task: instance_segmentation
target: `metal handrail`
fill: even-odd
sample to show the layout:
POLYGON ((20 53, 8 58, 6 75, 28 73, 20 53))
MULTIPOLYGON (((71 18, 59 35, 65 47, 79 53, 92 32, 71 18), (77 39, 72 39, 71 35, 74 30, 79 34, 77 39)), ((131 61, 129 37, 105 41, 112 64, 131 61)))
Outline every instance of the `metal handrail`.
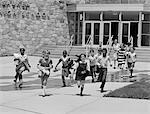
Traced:
POLYGON ((86 57, 88 57, 88 53, 90 48, 91 48, 92 44, 92 35, 90 35, 86 43, 86 57))
POLYGON ((74 38, 74 34, 72 34, 70 40, 69 39, 68 49, 69 47, 68 51, 68 55, 69 55, 72 49, 73 45, 74 38))

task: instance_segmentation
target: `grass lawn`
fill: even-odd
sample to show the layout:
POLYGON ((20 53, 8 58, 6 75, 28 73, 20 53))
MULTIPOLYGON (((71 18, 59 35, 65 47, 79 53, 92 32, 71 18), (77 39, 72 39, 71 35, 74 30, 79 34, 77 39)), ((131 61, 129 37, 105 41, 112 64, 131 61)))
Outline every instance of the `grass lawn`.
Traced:
POLYGON ((103 96, 106 97, 114 97, 123 98, 127 98, 142 99, 150 99, 150 76, 148 76, 150 75, 146 76, 140 79, 139 81, 132 84, 119 89, 113 91, 103 96))

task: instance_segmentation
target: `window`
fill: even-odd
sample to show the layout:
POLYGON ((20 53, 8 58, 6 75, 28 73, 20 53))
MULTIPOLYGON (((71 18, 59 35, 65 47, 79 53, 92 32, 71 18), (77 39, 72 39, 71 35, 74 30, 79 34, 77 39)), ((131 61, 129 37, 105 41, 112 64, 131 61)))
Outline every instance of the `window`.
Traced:
POLYGON ((85 15, 85 20, 100 20, 100 12, 86 12, 85 15))

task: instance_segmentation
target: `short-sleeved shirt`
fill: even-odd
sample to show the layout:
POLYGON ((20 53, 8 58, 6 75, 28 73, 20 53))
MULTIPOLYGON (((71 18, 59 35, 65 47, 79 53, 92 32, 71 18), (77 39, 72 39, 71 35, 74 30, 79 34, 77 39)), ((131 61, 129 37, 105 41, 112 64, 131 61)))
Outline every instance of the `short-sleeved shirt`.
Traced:
POLYGON ((15 53, 14 55, 15 59, 18 59, 19 60, 18 64, 22 62, 26 62, 24 61, 28 60, 28 56, 26 54, 22 55, 19 53, 15 53))
POLYGON ((95 66, 96 64, 96 57, 94 56, 89 56, 90 67, 91 66, 95 66))
POLYGON ((63 62, 62 63, 62 68, 67 68, 69 66, 70 60, 71 60, 69 56, 65 57, 65 58, 62 56, 59 61, 63 62))
POLYGON ((39 60, 40 66, 45 67, 50 67, 51 64, 52 66, 52 60, 51 59, 47 60, 47 61, 42 58, 42 59, 39 60))
POLYGON ((108 56, 104 57, 102 56, 98 58, 100 59, 97 61, 99 61, 99 65, 103 68, 107 68, 109 59, 111 58, 108 56))
POLYGON ((135 62, 136 60, 136 53, 134 53, 128 52, 127 55, 127 61, 131 63, 131 62, 135 62))

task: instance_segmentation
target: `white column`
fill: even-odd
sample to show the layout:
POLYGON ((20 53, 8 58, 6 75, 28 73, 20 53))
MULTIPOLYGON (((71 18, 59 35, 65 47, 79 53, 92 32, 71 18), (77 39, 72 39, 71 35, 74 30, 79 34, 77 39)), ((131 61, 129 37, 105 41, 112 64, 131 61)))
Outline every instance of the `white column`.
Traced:
POLYGON ((120 12, 119 15, 119 27, 118 31, 119 35, 118 33, 118 39, 119 43, 122 43, 122 28, 123 30, 122 25, 122 21, 121 23, 122 17, 122 12, 120 12))
POLYGON ((85 25, 86 27, 85 22, 85 12, 83 12, 83 21, 82 34, 82 46, 85 46, 85 25))
POLYGON ((138 30, 138 45, 137 43, 138 47, 141 47, 141 40, 142 36, 141 38, 142 30, 142 12, 139 12, 139 17, 138 30))
POLYGON ((102 46, 103 44, 103 33, 104 29, 103 20, 103 12, 101 12, 100 17, 101 22, 100 25, 100 37, 99 41, 102 42, 102 46))
POLYGON ((122 34, 121 36, 122 32, 122 22, 121 24, 122 16, 122 12, 120 12, 119 15, 119 19, 118 32, 118 39, 119 43, 122 43, 122 34))

